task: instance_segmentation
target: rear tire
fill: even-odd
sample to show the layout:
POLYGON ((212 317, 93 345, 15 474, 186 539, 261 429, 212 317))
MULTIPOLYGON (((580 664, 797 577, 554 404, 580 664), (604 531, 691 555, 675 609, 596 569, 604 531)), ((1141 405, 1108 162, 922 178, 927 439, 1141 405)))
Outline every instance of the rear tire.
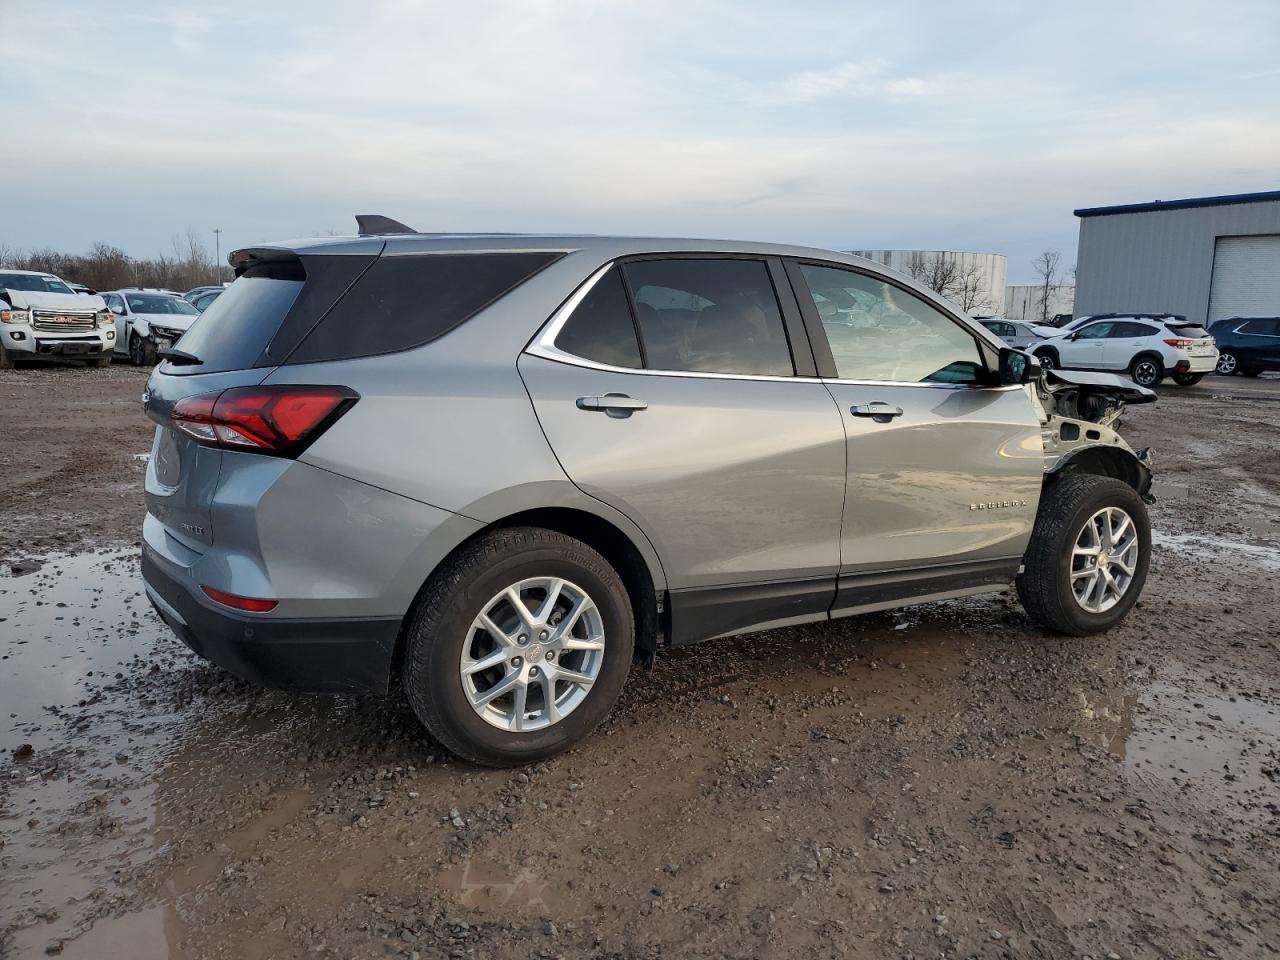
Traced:
POLYGON ((1163 360, 1157 356, 1150 354, 1143 354, 1134 358, 1130 365, 1129 372, 1131 379, 1140 386, 1151 388, 1158 386, 1164 378, 1163 360))
MULTIPOLYGON (((634 618, 626 589, 616 570, 594 549, 564 534, 536 527, 517 527, 484 533, 442 564, 425 585, 406 629, 403 681, 408 700, 419 719, 444 746, 461 757, 487 766, 509 766, 533 762, 557 754, 585 738, 612 709, 627 677, 634 649, 634 618), (602 648, 597 653, 559 648, 555 660, 545 654, 555 643, 557 619, 554 610, 545 625, 551 636, 544 646, 539 624, 529 629, 494 612, 509 587, 542 579, 559 582, 589 599, 599 617, 594 621, 602 648), (549 678, 563 669, 583 676, 595 670, 594 681, 587 686, 549 678), (466 672, 467 666, 496 655, 500 646, 508 653, 485 671, 466 672), (487 706, 474 704, 487 692, 512 680, 511 691, 492 698, 487 706), (549 680, 554 704, 563 699, 563 714, 555 720, 544 693, 549 680), (483 613, 502 631, 502 644, 480 622, 483 613), (568 706, 581 689, 586 694, 568 706), (526 687, 518 701, 516 687, 526 687)), ((528 614, 540 614, 545 595, 540 599, 520 592, 528 614)), ((562 614, 564 622, 587 620, 562 614)), ((508 605, 505 614, 516 614, 514 605, 508 605)))
POLYGON ((1192 386, 1200 382, 1204 378, 1204 373, 1175 373, 1172 378, 1174 382, 1181 386, 1192 386))
MULTIPOLYGON (((1151 550, 1150 524, 1146 505, 1134 489, 1119 479, 1079 473, 1052 478, 1043 493, 1023 571, 1016 579, 1017 592, 1028 614, 1040 625, 1056 633, 1079 636, 1103 632, 1120 622, 1138 600, 1149 570, 1151 550), (1081 551, 1082 538, 1087 542, 1086 526, 1108 507, 1127 515, 1136 533, 1137 554, 1122 559, 1133 567, 1133 574, 1117 573, 1115 577, 1128 577, 1123 590, 1106 609, 1090 610, 1078 595, 1077 589, 1088 590, 1090 555, 1081 551)), ((1123 570, 1107 548, 1092 559, 1094 567, 1102 566, 1108 573, 1094 573, 1094 578, 1123 570)))

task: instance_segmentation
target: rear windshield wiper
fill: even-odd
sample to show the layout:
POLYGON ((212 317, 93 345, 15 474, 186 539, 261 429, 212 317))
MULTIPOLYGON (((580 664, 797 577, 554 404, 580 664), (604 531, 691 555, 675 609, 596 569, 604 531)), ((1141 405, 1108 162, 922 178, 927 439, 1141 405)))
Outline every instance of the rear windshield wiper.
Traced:
POLYGON ((165 348, 158 351, 157 355, 161 358, 175 365, 199 365, 204 362, 195 355, 183 350, 172 348, 165 348))

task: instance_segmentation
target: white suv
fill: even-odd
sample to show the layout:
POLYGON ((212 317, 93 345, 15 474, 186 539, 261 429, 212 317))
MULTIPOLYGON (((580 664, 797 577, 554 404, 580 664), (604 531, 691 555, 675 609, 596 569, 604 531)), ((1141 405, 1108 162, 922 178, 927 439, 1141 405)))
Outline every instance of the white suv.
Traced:
POLYGON ((1031 349, 1043 367, 1088 370, 1125 371, 1139 385, 1152 388, 1169 375, 1178 385, 1191 386, 1215 369, 1218 355, 1214 339, 1203 326, 1172 315, 1160 317, 1127 315, 1090 318, 1087 322, 1036 345, 1031 349))

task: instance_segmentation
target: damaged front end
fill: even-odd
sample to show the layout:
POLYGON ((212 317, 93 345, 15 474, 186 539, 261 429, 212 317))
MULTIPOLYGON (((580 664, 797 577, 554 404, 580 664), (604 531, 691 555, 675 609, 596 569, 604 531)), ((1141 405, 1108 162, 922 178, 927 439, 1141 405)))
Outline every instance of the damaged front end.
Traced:
POLYGON ((1055 369, 1044 371, 1030 383, 1041 422, 1046 474, 1051 475, 1073 471, 1116 477, 1130 484, 1148 503, 1153 501, 1151 491, 1150 447, 1135 452, 1114 429, 1126 405, 1154 402, 1157 395, 1151 390, 1140 386, 1125 378, 1105 373, 1055 369))

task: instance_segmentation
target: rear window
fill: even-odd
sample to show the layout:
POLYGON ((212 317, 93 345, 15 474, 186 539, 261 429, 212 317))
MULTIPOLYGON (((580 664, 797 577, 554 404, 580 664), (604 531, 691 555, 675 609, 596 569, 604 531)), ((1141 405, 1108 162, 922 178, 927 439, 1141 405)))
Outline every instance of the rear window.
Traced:
POLYGON ((615 265, 598 281, 577 307, 556 338, 555 346, 566 352, 599 363, 617 367, 641 368, 642 362, 636 331, 622 280, 615 265))
MULTIPOLYGON (((307 334, 285 362, 300 363, 378 355, 413 348, 444 335, 563 255, 555 252, 435 254, 379 258, 365 271, 328 314, 307 334)), ((225 295, 209 311, 222 305, 225 295)), ((273 345, 272 355, 280 353, 273 345)))
POLYGON ((1202 325, 1191 323, 1179 324, 1171 323, 1166 325, 1168 329, 1176 334, 1180 337, 1191 339, 1204 338, 1210 335, 1207 329, 1202 325))
POLYGON ((304 286, 305 272, 298 260, 252 266, 208 306, 181 338, 178 348, 199 358, 202 362, 198 365, 165 365, 165 372, 175 375, 220 372, 253 367, 276 332, 304 286))

